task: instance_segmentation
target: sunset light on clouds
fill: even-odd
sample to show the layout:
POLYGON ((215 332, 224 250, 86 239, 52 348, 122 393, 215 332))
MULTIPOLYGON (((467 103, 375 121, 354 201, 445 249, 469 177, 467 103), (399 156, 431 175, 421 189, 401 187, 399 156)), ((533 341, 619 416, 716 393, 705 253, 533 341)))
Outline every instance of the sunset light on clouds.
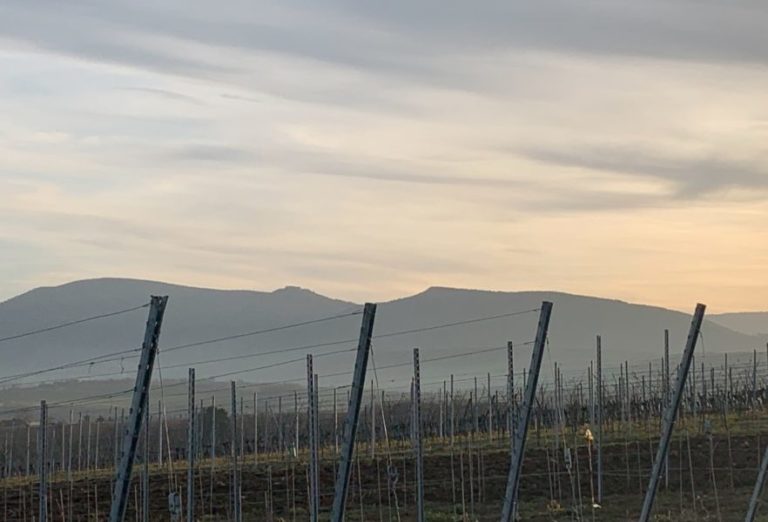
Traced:
POLYGON ((711 311, 765 310, 768 291, 768 11, 761 2, 458 2, 282 2, 273 4, 192 2, 9 2, 0 7, 0 300, 33 287, 83 278, 115 275, 225 288, 274 289, 290 283, 349 300, 391 299, 435 285, 504 290, 546 289, 616 298, 688 310, 695 301, 709 302, 711 311))

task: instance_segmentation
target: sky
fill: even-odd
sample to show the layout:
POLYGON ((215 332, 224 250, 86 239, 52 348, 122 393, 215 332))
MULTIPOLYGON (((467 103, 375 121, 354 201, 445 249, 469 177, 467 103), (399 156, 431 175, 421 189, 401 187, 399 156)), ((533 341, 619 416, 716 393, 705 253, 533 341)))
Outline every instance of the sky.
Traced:
POLYGON ((102 276, 145 278, 199 286, 269 290, 293 284, 354 301, 391 299, 437 286, 510 290, 558 290, 691 310, 696 302, 706 302, 712 311, 768 310, 768 6, 761 0, 572 1, 440 0, 371 2, 126 0, 94 1, 3 0, 0 9, 0 300, 38 286, 102 276))

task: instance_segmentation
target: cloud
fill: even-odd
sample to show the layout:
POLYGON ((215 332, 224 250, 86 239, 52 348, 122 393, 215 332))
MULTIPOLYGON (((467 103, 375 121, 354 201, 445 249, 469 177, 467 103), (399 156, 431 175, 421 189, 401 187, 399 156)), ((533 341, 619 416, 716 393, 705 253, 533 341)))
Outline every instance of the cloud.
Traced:
POLYGON ((522 150, 521 154, 529 159, 561 167, 593 170, 658 180, 670 183, 674 188, 673 196, 677 198, 689 198, 694 199, 732 188, 749 189, 768 191, 768 154, 764 153, 760 156, 747 159, 734 159, 703 153, 692 155, 671 154, 639 147, 621 146, 606 147, 592 146, 565 148, 530 148, 522 150))
POLYGON ((253 161, 254 157, 252 153, 246 149, 224 145, 196 144, 189 144, 184 146, 173 148, 166 156, 167 160, 194 161, 199 161, 219 163, 229 163, 242 164, 253 161))
MULTIPOLYGON (((352 2, 347 0, 270 2, 233 0, 224 7, 204 1, 114 0, 104 3, 5 0, 0 7, 0 191, 7 195, 1 207, 4 241, 23 258, 45 257, 36 280, 112 275, 166 278, 202 285, 272 288, 290 282, 360 300, 415 291, 432 284, 495 287, 551 287, 617 296, 617 288, 645 288, 652 277, 675 288, 660 300, 680 304, 727 272, 740 287, 764 273, 762 258, 742 254, 765 249, 754 240, 766 221, 765 106, 768 10, 755 0, 735 4, 711 0, 466 2, 455 0, 352 2), (699 275, 682 265, 665 280, 658 267, 691 256, 705 241, 717 251, 699 275), (639 256, 628 247, 652 243, 660 250, 639 256), (688 227, 691 221, 707 223, 699 230, 688 227)), ((12 268, 8 269, 0 293, 19 287, 12 268)))
POLYGON ((470 56, 481 57, 498 52, 534 50, 570 54, 625 56, 727 63, 768 64, 768 36, 764 30, 768 23, 768 10, 757 0, 735 4, 713 0, 702 2, 688 0, 635 2, 586 0, 578 3, 565 0, 546 2, 489 0, 481 3, 429 0, 416 4, 402 0, 383 3, 335 1, 318 4, 306 0, 284 4, 229 2, 226 10, 207 2, 131 2, 120 0, 97 6, 83 0, 66 3, 5 1, 0 22, 0 35, 52 52, 68 54, 85 59, 192 76, 222 77, 245 70, 248 64, 226 63, 228 52, 267 53, 454 88, 483 88, 473 77, 470 56))
POLYGON ((170 100, 182 101, 202 106, 203 102, 191 96, 163 89, 144 87, 124 87, 123 90, 128 91, 151 94, 157 96, 170 100))

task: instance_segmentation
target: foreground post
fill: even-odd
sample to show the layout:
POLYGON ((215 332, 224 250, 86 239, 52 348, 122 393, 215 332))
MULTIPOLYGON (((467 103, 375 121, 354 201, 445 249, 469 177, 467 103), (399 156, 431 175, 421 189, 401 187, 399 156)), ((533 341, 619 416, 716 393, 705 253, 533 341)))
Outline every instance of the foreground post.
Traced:
POLYGON ((356 359, 353 380, 344 428, 342 450, 335 484, 333 505, 331 515, 330 522, 342 522, 344 518, 344 513, 352 462, 358 421, 363 395, 367 366, 376 311, 376 304, 366 303, 364 308, 356 359))
POLYGON ((515 434, 515 438, 501 517, 501 522, 510 522, 516 507, 518 488, 522 466, 525 443, 530 421, 532 407, 534 402, 538 379, 551 315, 552 303, 544 300, 541 308, 537 332, 534 344, 529 372, 529 376, 519 416, 519 422, 515 434))
POLYGON ((768 470, 768 446, 767 446, 763 455, 759 472, 750 501, 748 511, 744 522, 753 522, 756 515, 759 498, 763 489, 766 477, 766 473, 768 470))
POLYGON ((679 367, 673 395, 665 410, 663 431, 657 452, 639 520, 641 522, 647 522, 650 517, 657 490, 662 467, 667 457, 668 447, 674 426, 677 411, 681 400, 692 358, 703 320, 706 307, 702 304, 697 304, 691 325, 683 357, 679 367))
POLYGON ((133 393, 129 421, 125 429, 121 453, 120 463, 115 482, 109 520, 113 522, 122 522, 124 518, 127 502, 132 470, 142 422, 144 418, 148 395, 151 383, 151 377, 159 340, 162 322, 168 298, 167 296, 152 296, 140 361, 133 393))
POLYGON ((47 518, 47 502, 48 498, 47 483, 47 406, 46 401, 42 400, 40 404, 40 422, 38 430, 38 446, 37 459, 39 486, 39 522, 46 522, 47 518))

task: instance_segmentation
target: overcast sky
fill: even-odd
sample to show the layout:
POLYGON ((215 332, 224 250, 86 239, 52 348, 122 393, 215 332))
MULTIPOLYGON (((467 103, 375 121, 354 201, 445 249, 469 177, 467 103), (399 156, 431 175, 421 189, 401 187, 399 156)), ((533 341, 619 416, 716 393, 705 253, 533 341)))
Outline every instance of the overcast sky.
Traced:
POLYGON ((483 1, 291 2, 163 0, 55 1, 3 0, 0 4, 0 300, 34 287, 99 276, 139 277, 203 286, 270 290, 290 283, 349 300, 385 300, 436 285, 507 290, 550 289, 625 299, 689 310, 700 300, 716 311, 768 309, 768 8, 764 1, 654 0, 483 1))

